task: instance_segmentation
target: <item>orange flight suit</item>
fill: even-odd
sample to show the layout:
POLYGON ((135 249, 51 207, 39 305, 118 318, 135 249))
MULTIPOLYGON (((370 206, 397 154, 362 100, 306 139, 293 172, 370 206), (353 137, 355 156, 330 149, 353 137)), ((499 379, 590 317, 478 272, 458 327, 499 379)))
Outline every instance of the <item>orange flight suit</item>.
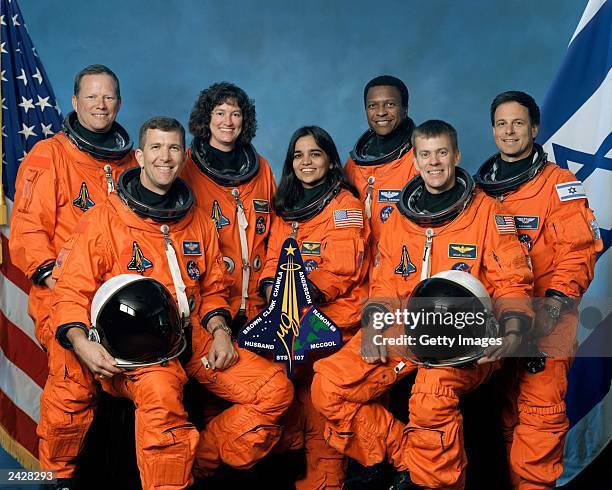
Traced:
POLYGON ((569 424, 566 414, 565 396, 567 391, 567 377, 575 347, 576 330, 578 325, 577 304, 593 278, 596 254, 602 247, 594 215, 585 197, 561 201, 556 186, 576 181, 576 176, 549 161, 535 177, 497 200, 497 212, 514 215, 519 238, 528 247, 534 274, 534 297, 542 299, 550 288, 576 300, 576 306, 562 313, 552 334, 538 339, 538 349, 554 357, 546 359, 544 371, 533 374, 521 368, 514 375, 518 377, 518 386, 505 395, 512 398, 512 405, 518 404, 518 415, 506 414, 504 423, 510 451, 510 463, 515 487, 521 490, 540 490, 554 487, 563 470, 563 447, 569 424))
MULTIPOLYGON (((210 317, 228 311, 227 277, 212 221, 195 205, 183 218, 168 225, 192 312, 192 356, 183 369, 176 361, 164 366, 135 369, 104 383, 103 387, 112 394, 126 396, 134 400, 136 405, 136 445, 143 488, 186 488, 192 481, 190 470, 195 457, 194 473, 208 475, 223 462, 239 468, 249 467, 266 454, 281 436, 277 423, 291 402, 293 391, 281 368, 247 351, 239 349, 240 358, 237 364, 221 372, 206 368, 202 359, 212 345, 212 338, 203 327, 210 317), (182 386, 186 380, 185 371, 214 393, 235 404, 213 419, 199 436, 182 408, 182 386)), ((174 293, 175 289, 167 262, 164 239, 159 223, 139 217, 114 193, 105 203, 86 215, 78 225, 77 232, 61 251, 54 274, 58 279, 53 298, 52 321, 58 340, 63 341, 63 330, 69 325, 89 325, 89 310, 93 295, 103 281, 121 273, 140 273, 154 277, 174 293)), ((59 476, 69 477, 74 470, 74 459, 92 419, 95 384, 91 374, 70 350, 53 348, 50 355, 51 370, 41 401, 41 423, 39 427, 42 466, 57 471, 59 476), (70 426, 64 425, 67 418, 71 420, 70 426)))
POLYGON ((297 231, 294 237, 300 246, 300 252, 308 273, 308 278, 325 297, 325 302, 319 305, 320 310, 334 321, 345 332, 345 339, 355 332, 349 330, 359 325, 362 306, 367 297, 367 291, 363 282, 367 263, 365 256, 370 230, 364 217, 363 226, 336 226, 334 211, 353 209, 361 210, 360 201, 346 189, 342 189, 319 214, 305 221, 293 222, 279 218, 274 220, 270 234, 266 261, 261 274, 262 279, 274 278, 282 245, 292 232, 292 226, 297 226, 297 231))
POLYGON ((371 237, 373 246, 377 242, 390 214, 397 212, 396 205, 403 187, 418 173, 414 165, 413 149, 411 148, 398 159, 387 163, 375 165, 359 164, 349 157, 344 167, 344 171, 348 179, 358 189, 362 208, 365 208, 365 202, 371 180, 371 218, 370 222, 372 235, 371 237))
MULTIPOLYGON (((28 154, 20 166, 16 181, 15 201, 11 216, 9 247, 13 263, 29 278, 35 278, 40 267, 48 267, 50 271, 61 248, 86 210, 103 202, 109 194, 105 165, 111 165, 111 176, 114 183, 123 170, 136 165, 134 153, 130 151, 121 161, 98 160, 75 146, 65 133, 61 132, 48 139, 38 142, 28 154)), ((52 335, 48 321, 51 304, 51 291, 43 284, 33 284, 30 290, 28 311, 35 324, 35 335, 45 349, 52 335)))
POLYGON ((189 149, 186 163, 182 171, 181 176, 193 190, 197 204, 208 216, 214 220, 218 231, 220 249, 231 279, 230 300, 231 312, 234 317, 240 308, 242 293, 243 265, 237 212, 239 199, 242 204, 248 223, 246 230, 248 246, 249 264, 244 265, 250 268, 248 287, 248 299, 246 303, 246 318, 252 318, 264 308, 264 302, 257 289, 262 266, 266 256, 266 241, 269 234, 272 220, 271 202, 275 191, 274 177, 268 163, 263 157, 259 156, 259 171, 251 180, 236 186, 224 186, 217 183, 200 171, 191 156, 191 149, 189 149), (239 193, 236 197, 232 194, 236 189, 239 193))
MULTIPOLYGON (((459 408, 459 396, 486 381, 499 364, 489 364, 460 369, 447 367, 419 368, 410 400, 410 422, 406 427, 392 416, 376 399, 390 388, 398 380, 417 369, 401 349, 390 349, 386 364, 367 364, 360 356, 362 331, 339 352, 316 363, 312 391, 313 404, 326 418, 326 439, 332 447, 368 466, 387 460, 399 470, 409 470, 413 482, 429 488, 462 488, 465 474, 466 458, 463 446, 462 420, 459 408)), ((500 232, 495 221, 495 201, 477 190, 469 205, 457 218, 432 230, 430 275, 453 268, 468 271, 483 283, 493 298, 497 317, 519 315, 532 316, 529 299, 532 277, 524 252, 515 233, 500 232)), ((405 218, 398 210, 392 214, 380 237, 370 284, 370 302, 406 307, 405 302, 420 281, 427 229, 405 218)))
MULTIPOLYGON (((364 282, 367 270, 366 249, 369 237, 369 227, 365 217, 361 225, 342 226, 342 222, 334 219, 334 211, 354 209, 361 212, 361 202, 347 190, 342 189, 320 213, 305 221, 286 221, 278 217, 274 220, 269 238, 267 258, 261 276, 263 280, 274 277, 283 242, 291 235, 293 226, 298 226, 295 235, 309 279, 324 296, 324 301, 316 306, 342 330, 344 340, 349 339, 356 330, 360 320, 362 306, 367 298, 367 290, 364 282)), ((304 366, 296 377, 297 391, 294 403, 290 409, 287 418, 291 420, 291 424, 287 423, 281 446, 290 445, 286 441, 302 441, 306 454, 307 466, 305 478, 296 482, 297 490, 308 490, 318 488, 341 488, 345 471, 345 458, 324 441, 324 421, 320 414, 314 410, 310 394, 311 368, 304 366)))

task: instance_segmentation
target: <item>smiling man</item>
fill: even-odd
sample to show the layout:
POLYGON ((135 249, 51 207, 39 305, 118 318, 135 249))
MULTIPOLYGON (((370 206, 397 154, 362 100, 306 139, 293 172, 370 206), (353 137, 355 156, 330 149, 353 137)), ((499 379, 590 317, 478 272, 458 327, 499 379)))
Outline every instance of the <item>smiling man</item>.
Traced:
POLYGON ((454 270, 468 271, 482 282, 495 302, 496 314, 502 327, 503 338, 500 344, 488 347, 477 365, 460 368, 445 367, 419 368, 410 400, 410 418, 407 428, 381 404, 374 400, 418 367, 402 351, 388 352, 374 337, 381 332, 368 324, 337 353, 316 363, 312 392, 313 402, 327 420, 327 441, 334 448, 368 466, 388 460, 399 472, 392 488, 399 489, 415 488, 412 482, 427 488, 462 489, 465 481, 466 456, 463 446, 462 421, 459 409, 460 396, 483 383, 499 365, 499 360, 514 353, 520 344, 522 333, 530 324, 532 313, 529 299, 532 275, 514 228, 506 226, 505 217, 495 215, 495 201, 476 189, 472 178, 459 167, 460 155, 455 128, 443 121, 430 120, 417 127, 411 136, 418 173, 402 190, 397 207, 380 233, 377 258, 372 270, 368 302, 364 319, 369 319, 368 311, 387 313, 406 305, 406 300, 421 281, 443 271, 454 270))
MULTIPOLYGON (((13 261, 33 283, 29 295, 28 312, 34 321, 36 337, 46 350, 54 341, 49 322, 51 303, 51 292, 55 284, 51 273, 58 254, 82 216, 87 210, 103 203, 114 189, 116 180, 123 170, 136 164, 129 134, 115 120, 121 106, 120 84, 115 73, 104 65, 90 65, 79 72, 74 79, 73 111, 66 116, 62 131, 47 139, 38 142, 28 154, 19 168, 16 184, 15 201, 11 217, 9 245, 13 261)), ((66 458, 74 439, 71 427, 63 421, 62 414, 49 411, 41 412, 41 430, 47 431, 40 443, 41 454, 53 451, 57 459, 53 468, 68 473, 74 471, 74 462, 66 458)))
POLYGON ((103 201, 114 188, 114 181, 125 168, 135 164, 131 141, 125 129, 114 121, 122 104, 117 76, 108 67, 101 65, 90 65, 76 74, 72 102, 74 111, 68 114, 63 123, 63 131, 48 139, 38 142, 25 158, 19 169, 16 184, 15 203, 11 219, 11 238, 9 244, 14 262, 33 282, 29 297, 29 312, 35 321, 37 338, 44 347, 49 342, 49 331, 46 324, 50 305, 49 300, 54 281, 50 278, 54 262, 60 249, 85 211, 103 201))
POLYGON ((173 118, 157 117, 144 123, 140 131, 140 148, 135 152, 140 168, 127 169, 119 178, 116 194, 84 216, 58 259, 53 275, 57 282, 54 292, 51 322, 57 341, 50 345, 50 372, 41 400, 41 412, 55 411, 63 422, 70 420, 70 445, 60 459, 53 435, 42 422, 39 432, 45 444, 41 444, 41 464, 46 469, 55 470, 61 478, 71 478, 74 472, 58 469, 61 462, 73 463, 92 420, 98 379, 107 393, 132 399, 136 406, 136 449, 143 488, 185 488, 192 482, 191 467, 199 476, 208 476, 222 463, 241 468, 249 467, 269 451, 281 435, 277 422, 292 401, 293 389, 281 368, 254 354, 237 348, 232 341, 229 326, 228 278, 219 250, 216 230, 208 215, 196 207, 190 187, 178 177, 185 160, 185 135, 183 126, 173 118), (102 345, 88 337, 92 299, 102 283, 121 274, 140 274, 158 280, 172 293, 182 315, 191 320, 185 326, 193 350, 184 356, 182 365, 176 360, 152 366, 139 366, 126 372, 117 367, 117 362, 102 345), (199 436, 182 406, 182 388, 187 379, 185 372, 212 392, 233 404, 214 417, 199 436))
POLYGON ((160 195, 165 195, 170 190, 179 170, 182 166, 184 161, 184 142, 179 140, 175 137, 176 133, 160 131, 155 131, 151 137, 145 139, 146 144, 141 144, 145 149, 136 149, 136 158, 142 170, 140 177, 142 187, 160 195), (145 158, 145 150, 148 158, 145 158))
POLYGON ((395 209, 402 188, 416 173, 414 166, 411 139, 414 123, 408 116, 409 93, 405 84, 398 78, 386 74, 370 80, 364 88, 364 105, 369 128, 357 141, 345 166, 345 172, 348 178, 358 189, 366 214, 371 220, 373 245, 378 239, 381 228, 395 209))
POLYGON ((499 152, 484 163, 476 174, 476 182, 488 194, 497 199, 500 212, 513 216, 520 239, 529 251, 534 273, 534 292, 537 314, 534 327, 530 334, 532 343, 551 357, 519 363, 518 372, 511 372, 510 379, 518 379, 518 388, 513 384, 505 387, 504 392, 510 400, 506 406, 519 409, 507 411, 504 423, 514 486, 522 490, 553 488, 563 469, 563 446, 569 423, 566 412, 567 375, 573 353, 578 322, 577 313, 578 304, 593 278, 596 254, 602 247, 600 232, 582 184, 571 172, 548 161, 543 148, 534 142, 540 123, 540 111, 534 99, 523 91, 508 91, 498 95, 492 102, 490 112, 494 140, 499 152))

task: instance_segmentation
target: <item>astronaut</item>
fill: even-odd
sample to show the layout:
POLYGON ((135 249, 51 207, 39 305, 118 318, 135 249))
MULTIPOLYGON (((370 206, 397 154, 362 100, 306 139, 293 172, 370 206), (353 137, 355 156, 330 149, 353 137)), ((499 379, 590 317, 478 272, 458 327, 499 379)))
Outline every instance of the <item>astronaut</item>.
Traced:
POLYGON ((63 123, 63 130, 48 139, 39 141, 28 154, 19 168, 16 183, 15 201, 11 217, 9 246, 13 262, 33 283, 29 295, 28 311, 34 322, 36 337, 45 349, 52 337, 48 323, 51 292, 55 283, 50 273, 61 248, 86 210, 102 203, 113 189, 117 177, 125 168, 136 165, 129 135, 115 120, 121 106, 120 86, 116 75, 105 65, 90 65, 81 70, 75 77, 72 104, 74 111, 68 114, 63 123))
POLYGON ((272 213, 270 204, 275 188, 274 178, 268 163, 255 149, 251 142, 255 136, 257 125, 254 103, 242 89, 230 83, 224 82, 214 84, 201 92, 190 115, 189 128, 194 137, 188 152, 187 162, 181 175, 192 186, 198 206, 207 212, 215 222, 219 235, 220 248, 231 280, 230 304, 234 321, 234 333, 247 318, 251 318, 263 308, 263 298, 257 294, 257 286, 266 252, 265 245, 270 229, 272 213))
MULTIPOLYGON (((54 290, 51 321, 57 341, 51 344, 49 377, 41 399, 41 412, 48 413, 39 429, 42 466, 57 471, 63 462, 73 463, 91 422, 97 382, 110 394, 131 398, 136 404, 136 436, 137 456, 143 488, 185 488, 192 483, 191 468, 195 457, 194 474, 208 477, 222 462, 238 468, 248 468, 267 453, 281 436, 278 421, 290 404, 293 391, 281 368, 249 352, 236 348, 231 339, 227 273, 218 246, 214 224, 203 210, 196 208, 192 191, 178 176, 185 160, 183 127, 174 119, 159 117, 146 122, 140 130, 140 147, 135 153, 140 167, 127 170, 118 178, 118 192, 83 217, 71 239, 64 245, 52 276, 58 281, 54 290), (149 276, 158 280, 174 295, 183 317, 190 319, 191 348, 182 365, 175 360, 152 367, 144 367, 124 372, 103 345, 88 339, 89 311, 93 295, 103 281, 127 273, 149 276), (213 393, 233 403, 231 407, 217 415, 199 435, 188 419, 182 405, 182 390, 188 374, 213 393), (63 440, 55 437, 60 426, 66 432, 63 440)), ((71 469, 63 469, 58 477, 71 478, 71 469)))
POLYGON ((398 78, 384 74, 371 80, 364 87, 364 105, 369 128, 357 141, 345 165, 345 172, 348 178, 358 189, 366 215, 371 220, 372 242, 374 246, 380 234, 382 225, 387 222, 389 215, 394 211, 402 188, 417 172, 414 165, 411 137, 414 126, 412 119, 408 117, 409 95, 406 85, 398 78))
POLYGON ((498 95, 492 102, 490 112, 494 140, 499 152, 484 163, 475 176, 476 183, 489 195, 497 199, 497 212, 513 216, 520 240, 528 247, 534 275, 534 302, 537 312, 534 328, 530 336, 538 349, 552 357, 529 362, 520 361, 517 374, 518 386, 505 386, 503 391, 513 397, 509 405, 518 407, 518 418, 509 413, 504 420, 513 484, 518 489, 545 489, 554 487, 563 470, 563 446, 569 423, 566 413, 565 398, 567 387, 567 375, 575 347, 578 303, 593 278, 596 253, 602 249, 601 236, 582 184, 575 175, 549 161, 542 147, 534 142, 540 123, 540 111, 534 99, 524 92, 508 91, 498 95))
POLYGON ((332 447, 368 466, 388 460, 399 472, 392 488, 407 488, 414 483, 429 488, 464 488, 466 462, 459 405, 460 396, 482 384, 500 364, 499 359, 516 352, 523 333, 530 325, 532 313, 529 299, 532 275, 515 230, 504 216, 495 214, 495 201, 474 188, 473 179, 458 166, 460 159, 456 131, 446 122, 433 120, 416 127, 412 137, 418 175, 403 188, 397 208, 381 231, 370 283, 370 300, 364 311, 365 327, 337 353, 316 363, 312 391, 313 405, 325 416, 327 441, 332 447), (469 263, 471 274, 483 283, 494 300, 495 313, 502 327, 502 342, 488 347, 476 365, 464 368, 447 367, 419 368, 410 399, 410 419, 407 426, 395 419, 377 399, 398 381, 417 368, 404 350, 387 350, 383 344, 373 341, 377 332, 368 321, 374 313, 391 312, 403 307, 416 286, 433 274, 453 269, 457 263, 469 263))
MULTIPOLYGON (((356 189, 347 182, 343 174, 337 149, 330 135, 319 126, 306 126, 295 131, 289 144, 279 188, 274 200, 274 207, 277 215, 270 233, 267 256, 259 285, 269 299, 283 242, 291 235, 297 242, 308 274, 308 286, 314 302, 341 330, 344 341, 351 338, 359 328, 361 307, 367 296, 365 278, 368 267, 366 249, 369 236, 369 226, 363 215, 356 189)), ((342 488, 346 463, 345 458, 335 449, 326 444, 323 419, 313 408, 310 393, 310 384, 312 377, 312 364, 307 362, 296 376, 296 399, 289 412, 282 444, 288 440, 297 441, 286 445, 291 449, 304 445, 307 465, 305 477, 296 482, 296 488, 306 490, 314 488, 342 488)))

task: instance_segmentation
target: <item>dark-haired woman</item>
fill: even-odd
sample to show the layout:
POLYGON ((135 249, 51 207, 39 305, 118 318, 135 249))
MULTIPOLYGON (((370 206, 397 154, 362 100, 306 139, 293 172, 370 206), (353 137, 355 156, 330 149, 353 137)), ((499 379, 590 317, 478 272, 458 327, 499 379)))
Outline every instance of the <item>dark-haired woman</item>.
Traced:
MULTIPOLYGON (((242 89, 228 82, 221 82, 212 85, 201 92, 190 115, 189 130, 194 137, 189 149, 187 161, 181 175, 193 189, 198 207, 202 208, 214 219, 218 232, 221 252, 231 279, 230 300, 231 308, 235 321, 234 332, 245 319, 253 317, 263 306, 263 300, 257 293, 257 285, 265 255, 265 244, 270 228, 270 203, 275 187, 274 178, 267 161, 257 153, 251 142, 255 135, 257 127, 255 107, 253 102, 242 89)), ((199 244, 184 243, 182 247, 192 247, 191 253, 198 255, 199 244)))
MULTIPOLYGON (((272 279, 275 275, 280 249, 285 239, 292 235, 298 243, 304 260, 310 291, 321 310, 341 328, 345 342, 359 327, 361 306, 367 295, 364 280, 368 266, 364 262, 369 234, 368 223, 364 219, 357 192, 344 176, 335 144, 327 132, 315 125, 298 129, 291 138, 278 191, 274 199, 274 209, 278 217, 273 223, 269 238, 266 262, 261 275, 260 288, 269 299, 272 279)), ((343 479, 345 462, 341 454, 325 444, 323 419, 313 408, 310 396, 310 383, 312 376, 312 366, 305 365, 296 375, 296 400, 290 410, 297 423, 286 427, 286 440, 302 440, 306 451, 307 471, 305 478, 295 483, 298 489, 341 488, 343 479)))

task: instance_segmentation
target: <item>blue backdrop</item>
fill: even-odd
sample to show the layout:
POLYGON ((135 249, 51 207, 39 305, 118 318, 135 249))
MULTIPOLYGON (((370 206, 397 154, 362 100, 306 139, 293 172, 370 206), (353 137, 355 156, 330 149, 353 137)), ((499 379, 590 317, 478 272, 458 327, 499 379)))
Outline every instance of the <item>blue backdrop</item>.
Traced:
POLYGON ((587 1, 565 0, 515 0, 495 1, 473 0, 389 0, 382 2, 367 0, 260 1, 166 0, 61 0, 19 0, 28 28, 64 112, 69 109, 74 74, 89 63, 105 63, 119 74, 124 105, 117 119, 135 136, 140 124, 150 116, 163 114, 176 117, 185 124, 198 92, 215 81, 226 80, 239 84, 256 102, 259 126, 255 144, 260 153, 269 158, 278 179, 291 132, 303 124, 318 124, 332 133, 343 159, 366 126, 361 91, 368 80, 382 72, 397 75, 407 83, 410 91, 410 116, 418 123, 430 118, 446 119, 458 128, 464 166, 473 171, 484 158, 494 152, 488 113, 489 103, 498 92, 509 89, 524 89, 541 102, 560 64, 587 1))

